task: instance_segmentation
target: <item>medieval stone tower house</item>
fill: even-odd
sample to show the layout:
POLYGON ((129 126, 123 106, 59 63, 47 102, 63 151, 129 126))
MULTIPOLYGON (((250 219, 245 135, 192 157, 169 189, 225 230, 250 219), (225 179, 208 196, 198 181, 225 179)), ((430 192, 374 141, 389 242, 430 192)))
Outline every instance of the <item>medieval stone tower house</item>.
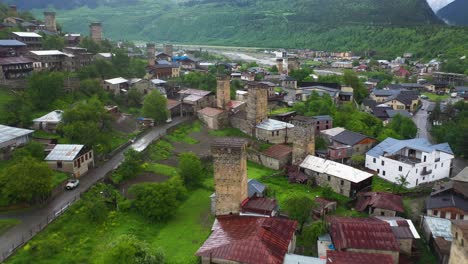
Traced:
POLYGON ((156 50, 155 43, 147 43, 147 48, 148 64, 149 66, 153 66, 155 65, 156 55, 156 50))
POLYGON ((303 120, 299 119, 295 119, 291 122, 294 126, 292 137, 293 146, 292 159, 292 165, 298 165, 309 155, 315 155, 315 130, 314 126, 315 122, 313 119, 307 118, 303 120))
POLYGON ((102 40, 102 24, 99 22, 94 22, 92 23, 91 23, 89 27, 90 27, 90 36, 92 40, 98 43, 100 43, 102 40))
POLYGON ((239 214, 241 211, 241 204, 248 196, 247 160, 247 152, 246 154, 247 141, 240 138, 221 138, 215 140, 212 144, 211 150, 213 158, 214 168, 215 192, 215 215, 222 215, 239 214))
POLYGON ((259 83, 249 83, 248 85, 247 112, 247 120, 249 127, 249 132, 243 131, 249 134, 255 136, 256 126, 262 122, 268 119, 268 91, 269 87, 265 84, 259 83))
POLYGON ((228 103, 231 101, 230 94, 230 80, 229 76, 218 76, 217 79, 216 103, 216 108, 223 109, 227 110, 228 103))
POLYGON ((53 32, 57 32, 56 21, 56 13, 54 12, 44 12, 44 21, 46 29, 47 30, 53 32))

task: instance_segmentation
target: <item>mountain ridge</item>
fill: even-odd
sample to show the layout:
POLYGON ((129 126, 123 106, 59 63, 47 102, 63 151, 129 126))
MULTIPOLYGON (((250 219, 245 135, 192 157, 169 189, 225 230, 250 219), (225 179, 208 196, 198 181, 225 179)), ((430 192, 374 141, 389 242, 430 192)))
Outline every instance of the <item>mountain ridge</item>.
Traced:
POLYGON ((442 8, 437 12, 437 15, 450 24, 463 25, 468 26, 468 0, 456 0, 442 8))

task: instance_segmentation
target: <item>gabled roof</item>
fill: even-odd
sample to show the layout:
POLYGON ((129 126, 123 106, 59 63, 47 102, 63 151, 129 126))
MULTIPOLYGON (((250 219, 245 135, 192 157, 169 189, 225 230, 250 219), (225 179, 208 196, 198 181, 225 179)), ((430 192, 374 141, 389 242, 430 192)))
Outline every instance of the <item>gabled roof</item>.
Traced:
POLYGON ((116 84, 120 84, 129 82, 130 81, 121 77, 116 77, 118 78, 109 79, 105 80, 106 83, 113 84, 113 85, 116 84))
POLYGON ((343 144, 353 146, 358 143, 367 138, 371 138, 367 136, 359 133, 358 133, 348 130, 344 130, 344 131, 332 137, 332 140, 343 144))
POLYGON ((377 264, 375 263, 382 264, 394 264, 392 256, 388 254, 366 253, 357 252, 341 251, 333 251, 327 250, 327 260, 326 264, 377 264))
POLYGON ((329 217, 329 222, 331 223, 330 232, 335 248, 340 251, 347 249, 361 249, 380 250, 399 251, 399 245, 388 223, 370 218, 362 218, 340 217, 332 216, 334 217, 329 217))
POLYGON ((47 161, 73 161, 84 147, 84 145, 62 144, 57 144, 54 148, 45 159, 47 161))
POLYGON ((271 131, 272 130, 276 130, 287 129, 285 128, 291 129, 295 126, 289 123, 288 123, 273 119, 267 119, 256 126, 257 128, 271 131))
POLYGON ((250 197, 254 196, 257 192, 259 194, 263 194, 266 188, 266 186, 255 179, 249 179, 248 182, 248 196, 250 197))
POLYGON ((174 108, 175 107, 179 106, 181 104, 180 101, 175 100, 171 99, 167 99, 167 109, 169 109, 169 110, 174 108))
POLYGON ((242 148, 247 145, 248 141, 246 139, 237 137, 221 137, 223 138, 218 138, 214 139, 212 143, 212 147, 219 148, 242 148))
POLYGON ((34 119, 33 122, 46 122, 57 123, 61 121, 62 119, 63 111, 61 110, 55 110, 41 117, 34 119))
POLYGON ((367 179, 373 176, 371 173, 365 172, 343 164, 310 155, 308 155, 305 160, 301 163, 300 167, 321 173, 325 173, 342 179, 356 183, 362 182, 362 181, 367 179))
POLYGON ((400 94, 400 90, 396 90, 390 89, 392 90, 384 89, 375 89, 371 92, 376 96, 382 97, 386 97, 398 94, 399 92, 400 94))
POLYGON ((409 93, 399 93, 398 95, 394 95, 387 98, 388 99, 384 101, 384 103, 387 102, 394 100, 398 101, 406 105, 410 105, 411 104, 413 100, 417 100, 418 99, 418 95, 409 93))
POLYGON ((272 146, 263 152, 264 155, 270 157, 274 159, 281 159, 291 154, 292 152, 292 147, 288 146, 289 145, 278 144, 272 146))
POLYGON ((464 182, 468 182, 468 167, 466 167, 454 177, 450 180, 455 181, 464 182))
POLYGON ((31 53, 38 56, 54 56, 61 55, 66 56, 67 54, 58 50, 39 50, 35 51, 30 51, 30 53, 31 53))
POLYGON ((397 152, 402 149, 407 147, 413 149, 419 150, 425 152, 439 151, 447 153, 453 155, 453 152, 448 144, 449 143, 444 143, 435 145, 431 145, 431 143, 425 138, 419 138, 404 140, 400 140, 389 137, 367 152, 366 154, 374 157, 378 157, 384 155, 385 153, 392 154, 397 152))
POLYGON ((35 131, 33 130, 25 129, 13 127, 2 125, 0 123, 0 144, 9 141, 26 135, 31 134, 35 131))
POLYGON ((336 127, 334 128, 329 129, 325 130, 322 130, 320 133, 324 134, 331 137, 335 136, 341 133, 347 129, 340 127, 336 127))
POLYGON ((12 34, 22 37, 29 37, 42 38, 42 36, 36 33, 32 32, 12 32, 12 34))
POLYGON ((412 117, 410 113, 408 111, 404 110, 397 110, 390 109, 386 110, 386 111, 389 118, 392 118, 399 114, 400 115, 403 117, 407 117, 410 118, 412 117))
POLYGON ((9 47, 22 47, 26 46, 26 44, 17 40, 0 40, 0 46, 9 47))
POLYGON ((319 115, 315 116, 312 116, 313 119, 322 121, 325 120, 333 120, 333 118, 329 115, 319 115))
POLYGON ((248 213, 248 212, 253 213, 268 215, 271 215, 272 211, 277 210, 278 210, 278 205, 275 199, 272 199, 264 197, 258 197, 252 196, 254 197, 249 197, 245 200, 243 201, 241 205, 242 209, 243 212, 248 213))
POLYGON ((445 240, 452 241, 451 224, 451 220, 443 218, 424 216, 423 220, 425 224, 431 233, 433 238, 439 237, 443 237, 445 240))
POLYGON ((372 112, 375 117, 380 118, 385 118, 385 119, 389 117, 388 112, 386 111, 393 110, 393 108, 389 106, 385 105, 378 105, 373 107, 372 108, 372 112))
POLYGON ((445 193, 438 195, 430 196, 426 198, 426 209, 452 208, 457 208, 466 212, 468 212, 468 200, 462 198, 457 195, 455 195, 452 193, 445 193))
POLYGON ((384 192, 366 192, 364 193, 358 193, 358 201, 355 206, 357 211, 365 211, 369 207, 385 209, 394 211, 399 212, 404 212, 403 202, 401 196, 390 193, 384 192))
POLYGON ((29 58, 25 57, 4 57, 0 58, 0 65, 5 65, 20 64, 24 64, 31 63, 34 61, 29 58))
POLYGON ((271 218, 247 216, 229 216, 227 217, 219 217, 213 226, 213 232, 196 253, 197 256, 209 258, 236 261, 236 262, 253 264, 260 263, 279 264, 283 263, 284 256, 288 252, 288 248, 297 226, 297 222, 281 218, 271 218))
POLYGON ((379 216, 375 216, 376 219, 387 222, 391 227, 392 231, 397 239, 419 239, 420 237, 419 233, 418 233, 416 228, 411 220, 402 218, 403 217, 391 217, 379 216))
POLYGON ((211 91, 201 90, 197 89, 193 89, 189 88, 190 89, 185 89, 178 92, 180 94, 188 94, 193 95, 206 96, 212 93, 211 91))

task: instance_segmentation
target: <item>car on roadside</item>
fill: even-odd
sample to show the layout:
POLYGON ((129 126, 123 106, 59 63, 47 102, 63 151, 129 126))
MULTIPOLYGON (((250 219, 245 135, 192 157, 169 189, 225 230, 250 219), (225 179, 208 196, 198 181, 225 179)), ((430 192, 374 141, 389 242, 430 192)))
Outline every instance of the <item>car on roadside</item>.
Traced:
POLYGON ((428 96, 424 95, 421 95, 421 99, 428 99, 428 96))
POLYGON ((72 180, 68 180, 67 185, 66 183, 65 189, 70 190, 74 189, 79 185, 80 181, 77 179, 70 179, 72 180))

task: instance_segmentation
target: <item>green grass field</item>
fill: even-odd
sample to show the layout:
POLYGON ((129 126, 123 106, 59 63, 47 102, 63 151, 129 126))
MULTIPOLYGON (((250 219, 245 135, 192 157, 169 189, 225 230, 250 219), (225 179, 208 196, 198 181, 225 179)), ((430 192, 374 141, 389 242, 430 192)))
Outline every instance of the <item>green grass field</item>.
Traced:
POLYGON ((171 177, 178 175, 178 171, 177 168, 168 165, 156 163, 148 164, 146 162, 143 166, 144 170, 147 171, 152 172, 156 174, 160 174, 171 177))
POLYGON ((0 89, 0 115, 2 115, 3 111, 5 111, 4 107, 9 101, 13 99, 14 95, 8 90, 2 89, 0 89))
POLYGON ((10 228, 20 223, 20 221, 16 219, 0 219, 0 235, 7 231, 10 228))
POLYGON ((165 139, 169 140, 171 142, 181 142, 189 144, 198 144, 199 142, 188 135, 193 132, 197 132, 201 131, 202 125, 200 121, 196 121, 192 123, 180 125, 176 130, 172 131, 169 135, 165 136, 165 139))
POLYGON ((451 96, 447 94, 442 95, 438 95, 433 93, 425 92, 426 93, 421 93, 426 96, 427 96, 430 101, 444 100, 449 98, 451 96))
POLYGON ((52 184, 53 188, 54 188, 60 184, 64 181, 69 178, 69 175, 65 173, 56 171, 55 170, 52 179, 52 184))
POLYGON ((210 130, 209 133, 211 136, 220 137, 235 137, 250 138, 250 136, 244 133, 240 130, 236 128, 225 128, 227 129, 214 130, 210 130))

